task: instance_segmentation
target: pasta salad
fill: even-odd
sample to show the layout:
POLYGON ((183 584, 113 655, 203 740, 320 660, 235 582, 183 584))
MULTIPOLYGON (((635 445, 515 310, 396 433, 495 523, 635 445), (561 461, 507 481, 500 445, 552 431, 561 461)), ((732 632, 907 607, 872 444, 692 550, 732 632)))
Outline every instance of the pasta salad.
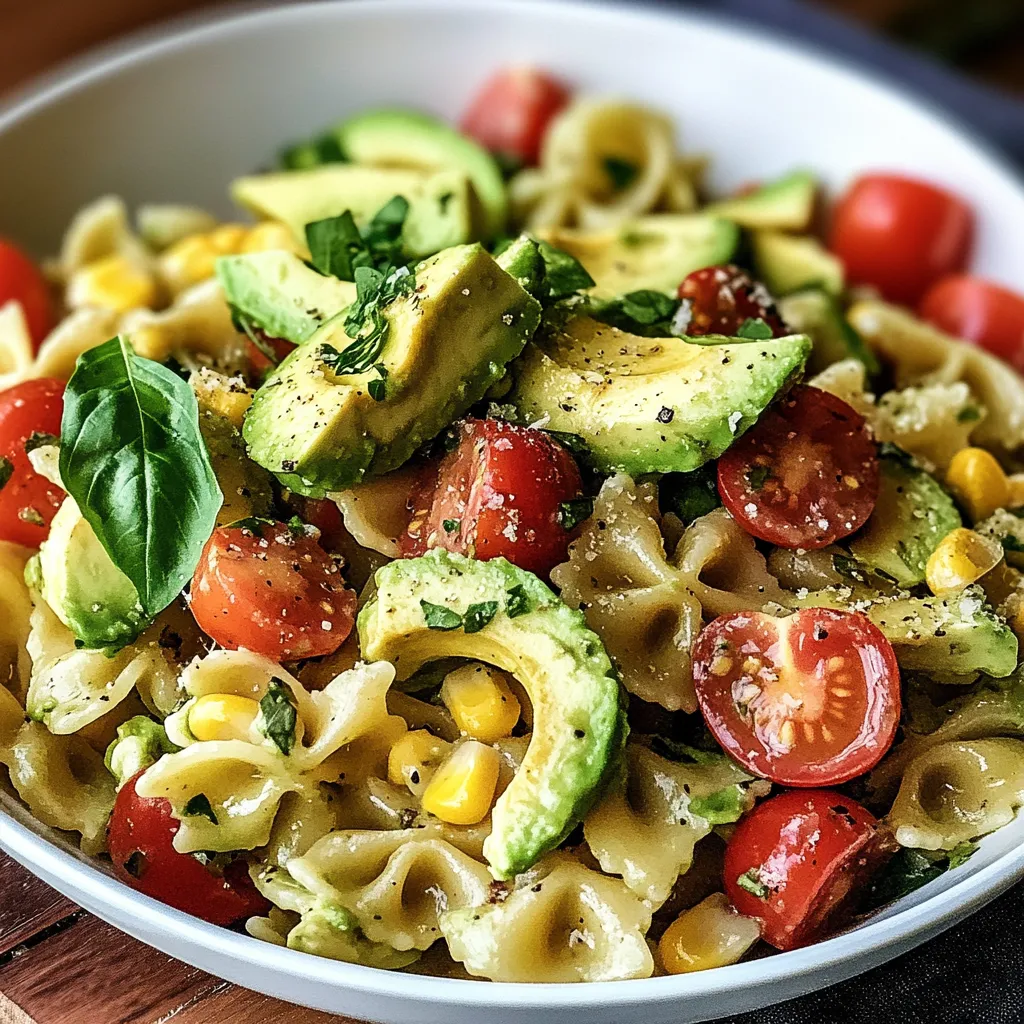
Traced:
POLYGON ((195 207, 96 201, 74 217, 57 257, 39 267, 11 242, 0 241, 0 768, 3 786, 42 823, 73 835, 127 885, 179 909, 281 946, 370 967, 504 981, 602 981, 703 970, 820 940, 968 860, 982 837, 1011 821, 1024 799, 1024 603, 1024 298, 967 272, 974 214, 960 198, 926 181, 876 171, 858 177, 828 210, 813 172, 803 169, 714 197, 703 180, 708 158, 681 150, 669 117, 621 99, 579 95, 541 71, 514 68, 488 81, 457 127, 407 109, 368 110, 281 152, 276 169, 238 177, 230 194, 250 220, 224 223, 195 207))

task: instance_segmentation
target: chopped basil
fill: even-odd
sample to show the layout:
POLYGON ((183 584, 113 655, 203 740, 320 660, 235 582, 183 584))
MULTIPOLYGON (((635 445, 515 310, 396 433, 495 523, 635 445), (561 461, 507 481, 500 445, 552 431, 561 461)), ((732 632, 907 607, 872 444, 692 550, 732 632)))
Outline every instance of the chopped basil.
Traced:
POLYGON ((1000 542, 1004 550, 1012 552, 1024 552, 1024 542, 1011 534, 1009 534, 1001 538, 1000 542))
POLYGON ((832 556, 832 563, 835 571, 846 578, 861 583, 867 582, 865 572, 860 567, 856 560, 851 557, 837 553, 832 556))
POLYGON ((259 517, 247 517, 232 522, 223 527, 223 529, 240 529, 248 532, 259 538, 263 538, 263 529, 266 527, 272 527, 276 525, 276 520, 259 517))
POLYGON ((545 241, 539 241, 538 248, 544 267, 544 274, 538 298, 545 304, 561 300, 579 291, 592 287, 595 283, 592 277, 575 257, 545 241))
POLYGON ((479 632, 491 622, 498 609, 498 604, 495 600, 469 605, 466 612, 464 622, 464 630, 466 634, 479 632))
POLYGON ((749 340, 769 340, 774 336, 771 328, 761 317, 755 317, 746 319, 737 331, 736 336, 742 338, 749 340))
POLYGON ((530 605, 529 598, 524 586, 522 584, 518 584, 506 591, 506 613, 509 618, 514 618, 527 613, 530 611, 530 605))
POLYGON ((965 841, 960 843, 949 852, 948 861, 948 866, 950 870, 961 866, 969 860, 978 849, 978 844, 970 841, 965 841))
POLYGON ((429 629, 449 631, 456 629, 463 625, 463 619, 461 615, 445 606, 432 603, 421 599, 420 604, 423 611, 426 624, 429 629))
POLYGON ((580 435, 573 433, 545 429, 545 432, 554 439, 576 457, 582 459, 586 459, 590 454, 590 450, 586 442, 580 435))
POLYGON ((305 224, 305 235, 313 266, 322 274, 348 281, 354 280, 354 271, 358 266, 372 266, 372 258, 349 209, 338 215, 305 224))
POLYGON ((460 520, 456 519, 443 519, 442 526, 446 533, 451 534, 457 532, 460 527, 460 520))
POLYGON ((758 869, 753 868, 737 877, 736 883, 739 887, 750 893, 759 899, 764 900, 768 898, 770 891, 768 887, 761 881, 758 869))
POLYGON ((709 513, 721 505, 717 487, 717 474, 714 464, 709 464, 691 473, 675 473, 664 475, 659 484, 659 504, 662 512, 672 512, 681 519, 684 525, 689 525, 696 519, 709 513))
POLYGON ((201 792, 190 799, 185 805, 183 809, 183 814, 187 816, 202 816, 207 818, 213 825, 219 825, 218 819, 207 796, 201 792))
POLYGON ((957 421, 962 423, 978 421, 981 417, 981 410, 976 406, 965 406, 958 412, 956 417, 957 421))
POLYGON ((645 336, 676 336, 680 333, 675 323, 676 315, 680 307, 679 300, 659 291, 643 289, 601 302, 592 303, 589 312, 596 319, 630 333, 645 336))
POLYGON ((594 504, 593 497, 582 497, 569 501, 560 503, 558 508, 557 521, 564 530, 571 531, 592 515, 594 504))
POLYGON ((703 797, 691 799, 687 810, 715 825, 732 823, 739 820, 747 806, 744 791, 740 785, 734 784, 703 797))
POLYGON ((59 444, 59 438, 53 434, 36 431, 32 433, 24 442, 23 447, 26 454, 30 453, 42 447, 55 445, 59 444))
POLYGON ((345 157, 337 137, 332 133, 326 133, 307 142, 291 145, 282 150, 279 155, 280 166, 286 170, 299 170, 310 169, 324 164, 345 162, 345 157))
POLYGON ((604 169, 616 192, 621 191, 629 186, 635 179, 640 170, 633 162, 614 156, 605 156, 602 161, 604 169))
POLYGON ((293 537, 300 537, 305 535, 307 531, 307 526, 298 515, 293 515, 288 521, 287 525, 289 530, 293 537))
POLYGON ((0 490, 4 487, 10 479, 13 473, 14 467, 12 462, 5 457, 0 456, 0 490))
POLYGON ((375 401, 379 402, 384 400, 386 396, 386 386, 384 380, 376 378, 367 383, 367 390, 371 398, 375 401))
POLYGON ((745 474, 746 479, 749 487, 752 491, 760 491, 764 486, 768 479, 772 478, 773 474, 770 467, 757 465, 750 468, 745 474))
POLYGON ((289 688, 279 679, 273 677, 267 692, 260 701, 260 710, 262 721, 260 728, 267 737, 272 740, 283 754, 289 755, 295 743, 297 713, 293 696, 289 688))
POLYGON ((650 739, 650 749, 655 753, 669 760, 689 764, 711 764, 722 761, 725 756, 720 749, 705 750, 679 740, 661 735, 653 735, 650 739))
POLYGON ((962 866, 977 849, 977 843, 966 841, 959 844, 950 851, 930 851, 902 848, 894 855, 870 885, 865 908, 873 910, 892 902, 916 890, 942 875, 945 871, 962 866))

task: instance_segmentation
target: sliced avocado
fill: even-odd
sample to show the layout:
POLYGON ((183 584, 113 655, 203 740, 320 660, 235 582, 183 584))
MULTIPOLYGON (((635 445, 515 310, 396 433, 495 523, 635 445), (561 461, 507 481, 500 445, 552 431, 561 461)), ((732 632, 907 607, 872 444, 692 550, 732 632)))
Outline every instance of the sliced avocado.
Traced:
POLYGON ((818 182, 810 172, 797 170, 748 194, 715 202, 704 208, 701 213, 727 218, 748 229, 770 229, 794 231, 807 231, 811 221, 818 182))
POLYGON ((816 374, 833 364, 847 358, 855 358, 864 364, 869 375, 877 375, 882 370, 878 359, 843 314, 836 299, 820 288, 809 288, 794 293, 778 300, 779 313, 792 330, 811 335, 813 347, 808 363, 808 374, 816 374))
POLYGON ((580 436, 592 454, 594 466, 605 473, 624 472, 634 476, 648 473, 689 472, 720 455, 800 373, 812 343, 805 335, 762 341, 705 336, 698 345, 683 337, 651 338, 635 336, 586 316, 573 316, 560 325, 553 322, 526 350, 516 367, 517 381, 510 398, 524 422, 541 422, 546 429, 580 436))
POLYGON ((245 315, 271 337, 285 339, 295 344, 301 344, 356 299, 355 285, 318 272, 292 253, 274 250, 240 256, 220 257, 216 263, 216 273, 229 304, 245 315))
POLYGON ((217 525, 222 526, 252 517, 269 517, 274 501, 272 479, 268 472, 248 458, 241 434, 227 419, 209 410, 200 408, 199 426, 209 454, 212 467, 223 496, 223 503, 217 517, 217 525))
POLYGON ((456 171, 468 177, 481 207, 479 221, 482 237, 487 239, 499 236, 505 228, 508 201, 505 184, 498 164, 488 151, 443 121, 425 114, 402 109, 385 109, 360 113, 337 126, 335 134, 346 157, 355 163, 379 167, 397 167, 456 171))
POLYGON ((260 217, 280 221, 288 225, 299 240, 305 242, 305 224, 350 210, 357 225, 363 228, 383 205, 396 195, 402 195, 410 204, 402 232, 403 250, 409 258, 425 257, 450 246, 470 241, 473 237, 469 184, 465 175, 456 171, 431 173, 409 169, 364 167, 346 164, 335 164, 308 170, 276 172, 237 179, 231 186, 232 196, 237 203, 260 217))
POLYGON ((535 296, 544 276, 545 268, 538 241, 527 234, 522 234, 517 237, 494 257, 497 264, 517 281, 524 290, 535 296))
POLYGON ((651 214, 631 221, 614 231, 589 231, 559 228, 540 231, 538 236, 572 255, 580 261, 595 281, 593 295, 603 298, 646 289, 675 294, 680 282, 692 271, 708 266, 728 262, 735 252, 740 234, 735 224, 723 218, 703 215, 651 214))
POLYGON ((844 286, 844 269, 841 261, 825 249, 817 239, 808 235, 790 235, 775 231, 755 231, 751 237, 756 274, 775 296, 784 296, 804 288, 817 287, 832 295, 840 295, 844 286))
MULTIPOLYGON (((255 396, 242 429, 251 457, 298 493, 318 497, 399 467, 422 445, 477 401, 505 372, 505 365, 519 354, 539 323, 540 305, 477 244, 450 248, 415 267, 415 288, 386 305, 382 311, 387 330, 383 347, 372 368, 362 373, 335 373, 325 360, 360 342, 347 337, 343 315, 331 320, 273 370, 255 396)), ((304 305, 300 292, 290 298, 292 308, 304 305)))
POLYGON ((501 558, 479 561, 436 549, 421 558, 394 561, 376 572, 376 594, 358 615, 361 654, 369 660, 390 660, 399 680, 408 678, 428 661, 446 657, 466 657, 497 666, 513 674, 526 689, 533 707, 533 732, 527 753, 516 775, 493 808, 491 833, 482 847, 493 874, 504 879, 530 868, 543 853, 559 844, 592 806, 619 757, 627 732, 620 685, 600 639, 586 625, 582 613, 570 609, 538 578, 501 558), (466 628, 468 613, 475 629, 466 628))
POLYGON ((169 740, 163 725, 147 717, 139 715, 118 726, 115 739, 109 744, 104 757, 105 767, 115 779, 119 789, 130 779, 156 762, 163 754, 176 752, 179 748, 169 740))
POLYGON ((882 452, 879 497, 870 519, 848 544, 850 552, 858 562, 872 570, 879 570, 891 581, 902 587, 909 587, 924 582, 928 558, 947 534, 963 524, 952 499, 935 479, 916 464, 910 455, 890 445, 885 445, 882 452))

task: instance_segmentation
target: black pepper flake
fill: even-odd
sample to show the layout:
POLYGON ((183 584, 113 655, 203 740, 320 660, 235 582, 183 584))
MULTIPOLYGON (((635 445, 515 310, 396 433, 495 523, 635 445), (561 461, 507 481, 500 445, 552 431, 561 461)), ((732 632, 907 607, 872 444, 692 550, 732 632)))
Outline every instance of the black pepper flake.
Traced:
POLYGON ((657 421, 666 424, 672 422, 674 415, 674 410, 668 407, 662 406, 657 415, 657 421))

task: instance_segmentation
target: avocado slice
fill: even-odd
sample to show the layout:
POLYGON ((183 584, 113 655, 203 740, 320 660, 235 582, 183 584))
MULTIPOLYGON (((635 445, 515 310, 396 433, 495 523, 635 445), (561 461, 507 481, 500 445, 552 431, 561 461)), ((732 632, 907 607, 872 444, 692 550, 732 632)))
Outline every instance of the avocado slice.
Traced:
POLYGON ((836 298, 820 288, 806 288, 780 299, 778 303, 779 312, 791 329, 811 336, 814 345, 807 366, 808 374, 816 374, 842 359, 854 358, 863 363, 869 375, 877 375, 882 370, 879 360, 845 317, 836 298))
POLYGON ((649 289, 674 294, 683 278, 693 271, 704 267, 727 262, 732 258, 739 241, 739 232, 735 224, 721 217, 702 215, 652 214, 632 220, 614 231, 588 231, 560 228, 538 231, 538 236, 570 254, 580 261, 596 282, 592 292, 598 298, 612 297, 633 291, 649 289))
POLYGON ((223 497, 223 502, 217 517, 217 525, 222 526, 252 517, 268 517, 271 513, 274 500, 272 480, 269 473, 247 457, 244 443, 240 433, 227 419, 209 410, 200 408, 199 421, 200 431, 208 451, 212 467, 223 497))
POLYGON ((232 198, 240 205, 260 217, 285 223, 301 242, 305 242, 305 224, 350 210, 357 225, 364 227, 379 209, 397 194, 408 200, 409 208, 402 232, 403 251, 410 258, 421 258, 474 238, 469 184, 465 174, 450 170, 433 173, 411 169, 366 167, 344 164, 333 164, 307 170, 287 171, 243 177, 235 180, 231 187, 232 198))
POLYGON ((770 229, 794 231, 806 231, 811 221, 817 188, 817 181, 809 171, 797 170, 748 194, 723 200, 710 204, 701 211, 706 214, 727 218, 748 229, 770 229))
POLYGON ((483 845, 484 854, 495 877, 508 878, 531 867, 543 853, 557 846, 592 806, 617 763, 628 732, 620 684, 600 639, 586 625, 583 614, 568 607, 540 579, 501 558, 479 561, 436 549, 421 558, 394 561, 376 572, 377 591, 358 616, 359 645, 364 659, 391 661, 400 680, 406 679, 431 660, 456 656, 491 663, 513 674, 526 689, 533 706, 533 731, 527 753, 515 776, 492 810, 492 832, 483 845), (480 629, 430 627, 427 617, 433 607, 446 610, 464 622, 470 608, 491 616, 480 629))
POLYGON ((886 578, 902 587, 910 587, 924 582, 928 558, 947 534, 963 524, 952 499, 934 478, 918 466, 910 455, 892 445, 883 445, 880 463, 880 486, 878 500, 869 520, 848 544, 849 551, 860 564, 885 574, 886 578))
POLYGON ((808 235, 791 235, 776 231, 757 231, 752 234, 752 243, 755 271, 774 296, 783 296, 804 288, 817 287, 832 295, 840 295, 844 286, 844 269, 841 261, 825 249, 817 239, 808 235))
MULTIPOLYGON (((388 334, 372 369, 359 373, 334 373, 324 357, 356 343, 346 333, 343 314, 329 320, 273 370, 255 396, 242 429, 252 459, 298 493, 319 497, 399 467, 424 443, 464 412, 504 375, 506 364, 518 355, 540 321, 540 305, 508 274, 500 268, 479 243, 450 248, 415 267, 415 288, 383 307, 388 334)), ((303 291, 290 292, 290 309, 304 309, 306 301, 303 291)), ((309 279, 296 273, 293 283, 309 279)))
POLYGON ((688 472, 719 456, 800 373, 812 345, 804 334, 759 342, 711 336, 694 341, 679 337, 641 338, 586 316, 572 316, 560 325, 553 321, 526 350, 517 367, 517 381, 509 399, 525 422, 542 422, 546 429, 580 436, 589 450, 596 468, 606 473, 623 472, 635 476, 649 473, 688 472))
POLYGON ((478 221, 481 236, 486 240, 501 235, 505 228, 508 205, 506 187, 498 164, 487 150, 443 121, 425 114, 401 109, 382 109, 358 114, 337 126, 335 134, 344 155, 356 164, 369 165, 376 170, 382 167, 408 167, 426 170, 454 170, 468 177, 480 206, 478 221))

